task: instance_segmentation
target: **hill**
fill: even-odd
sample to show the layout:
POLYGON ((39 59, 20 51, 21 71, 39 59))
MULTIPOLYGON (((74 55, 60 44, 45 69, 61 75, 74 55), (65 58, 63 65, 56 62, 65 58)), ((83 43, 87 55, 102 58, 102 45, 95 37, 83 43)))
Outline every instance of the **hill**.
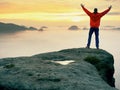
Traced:
POLYGON ((32 27, 21 26, 16 24, 10 23, 4 23, 0 22, 0 33, 5 33, 16 32, 26 30, 36 30, 36 28, 32 27))

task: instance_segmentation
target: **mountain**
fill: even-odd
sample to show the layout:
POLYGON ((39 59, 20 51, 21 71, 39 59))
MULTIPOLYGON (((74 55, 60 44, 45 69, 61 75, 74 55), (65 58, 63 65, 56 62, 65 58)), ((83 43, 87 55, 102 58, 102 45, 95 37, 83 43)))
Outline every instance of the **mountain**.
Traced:
POLYGON ((37 29, 33 27, 29 27, 29 28, 25 26, 15 24, 11 23, 4 23, 0 22, 0 33, 8 33, 12 32, 10 33, 15 32, 27 30, 35 30, 37 29))
POLYGON ((94 49, 78 48, 75 48, 71 49, 67 49, 59 51, 46 53, 36 55, 28 57, 5 58, 0 59, 0 90, 117 90, 115 87, 115 81, 113 76, 114 74, 114 60, 112 55, 104 50, 100 49, 94 49))

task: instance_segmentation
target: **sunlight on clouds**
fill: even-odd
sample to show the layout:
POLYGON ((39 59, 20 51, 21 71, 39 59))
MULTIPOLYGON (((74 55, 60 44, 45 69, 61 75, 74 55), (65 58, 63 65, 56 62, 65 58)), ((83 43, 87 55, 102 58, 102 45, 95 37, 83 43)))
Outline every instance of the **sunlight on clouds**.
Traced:
POLYGON ((24 12, 22 13, 31 12, 50 12, 54 13, 59 12, 57 13, 64 12, 76 12, 81 10, 80 4, 82 3, 91 10, 95 7, 99 8, 100 9, 104 9, 110 5, 113 5, 114 8, 112 9, 116 8, 115 9, 119 10, 118 6, 119 7, 120 7, 119 2, 119 0, 92 0, 90 3, 90 0, 74 0, 76 1, 70 0, 33 0, 35 1, 31 0, 13 0, 15 1, 11 0, 0 0, 0 8, 3 8, 1 9, 0 9, 0 13, 17 13, 24 12), (26 2, 28 3, 25 3, 26 2))
MULTIPOLYGON (((70 0, 33 0, 14 0, 0 0, 0 19, 9 19, 13 20, 14 19, 28 20, 45 21, 60 22, 58 21, 71 22, 80 22, 80 21, 88 19, 89 18, 84 17, 83 15, 87 16, 81 8, 80 5, 82 3, 84 4, 86 8, 92 12, 93 12, 93 8, 97 7, 99 12, 100 12, 106 9, 111 5, 113 6, 112 10, 110 12, 112 17, 112 13, 118 13, 120 12, 119 7, 120 9, 119 0, 91 0, 93 1, 87 0, 74 0, 76 1, 70 0)), ((107 20, 111 19, 115 19, 114 18, 111 18, 107 16, 103 18, 107 20)), ((119 18, 119 15, 116 17, 119 18)), ((116 20, 120 20, 118 19, 116 19, 116 20)))
POLYGON ((107 15, 109 16, 104 16, 103 20, 114 21, 120 21, 120 15, 107 15))
MULTIPOLYGON (((66 2, 62 2, 53 0, 43 0, 45 1, 36 0, 32 1, 34 0, 24 0, 24 2, 20 0, 12 1, 14 0, 10 1, 12 0, 7 0, 3 2, 0 1, 0 9, 1 7, 4 8, 0 10, 0 13, 17 13, 24 12, 22 13, 31 12, 50 12, 55 13, 59 12, 58 13, 62 12, 66 12, 77 11, 76 8, 74 8, 70 1, 66 2), (26 2, 28 3, 25 3, 26 2)), ((67 0, 63 0, 65 1, 67 0)))
POLYGON ((73 16, 71 20, 74 22, 79 22, 85 19, 81 18, 83 17, 78 16, 74 16, 74 18, 73 16))
POLYGON ((75 12, 71 13, 22 13, 8 14, 2 14, 1 13, 0 18, 5 19, 23 19, 23 20, 27 19, 41 21, 63 21, 61 20, 72 21, 77 22, 81 20, 84 20, 79 16, 77 16, 83 14, 79 12, 73 13, 75 12))

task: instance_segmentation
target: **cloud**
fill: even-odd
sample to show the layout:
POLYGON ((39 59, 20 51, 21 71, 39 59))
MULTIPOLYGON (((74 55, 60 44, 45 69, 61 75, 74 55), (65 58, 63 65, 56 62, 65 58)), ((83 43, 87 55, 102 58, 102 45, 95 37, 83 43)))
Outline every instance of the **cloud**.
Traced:
POLYGON ((4 7, 10 5, 12 3, 6 2, 0 2, 0 7, 4 7))
POLYGON ((120 15, 120 12, 110 12, 109 15, 120 15))
POLYGON ((107 1, 119 1, 117 0, 104 0, 107 1))
POLYGON ((76 1, 68 0, 13 0, 15 1, 11 0, 0 0, 0 13, 19 13, 34 12, 44 12, 55 13, 59 13, 64 12, 62 13, 71 12, 79 12, 81 9, 80 5, 81 3, 85 4, 86 7, 91 11, 93 11, 93 8, 96 7, 100 10, 98 11, 101 11, 108 7, 110 5, 111 5, 115 8, 111 8, 119 12, 119 2, 113 2, 116 1, 120 1, 118 0, 92 0, 90 3, 89 0, 74 0, 76 1), (28 3, 25 3, 26 2, 28 3))

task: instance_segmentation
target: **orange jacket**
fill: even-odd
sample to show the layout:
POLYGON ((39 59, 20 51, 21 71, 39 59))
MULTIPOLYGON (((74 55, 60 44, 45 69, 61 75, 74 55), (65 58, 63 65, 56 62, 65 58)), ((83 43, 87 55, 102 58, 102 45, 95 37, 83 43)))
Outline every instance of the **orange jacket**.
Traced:
POLYGON ((106 10, 100 13, 95 13, 97 14, 92 13, 89 11, 83 6, 82 7, 83 9, 90 18, 90 27, 92 27, 99 28, 100 24, 100 21, 101 17, 108 13, 110 10, 110 8, 109 8, 106 10))

